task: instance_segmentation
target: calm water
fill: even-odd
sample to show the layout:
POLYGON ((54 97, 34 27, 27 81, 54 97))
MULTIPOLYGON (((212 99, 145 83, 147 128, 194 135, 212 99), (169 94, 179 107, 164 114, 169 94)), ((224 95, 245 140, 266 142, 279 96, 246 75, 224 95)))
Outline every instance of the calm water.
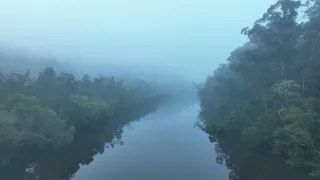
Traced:
POLYGON ((254 152, 242 148, 238 142, 232 142, 234 138, 227 137, 214 145, 210 141, 207 134, 194 127, 199 109, 198 104, 186 107, 181 105, 175 105, 163 107, 145 117, 140 121, 130 124, 130 127, 125 127, 122 137, 123 145, 117 145, 113 148, 100 155, 95 156, 93 162, 88 165, 81 166, 80 170, 75 175, 73 180, 86 180, 90 179, 95 180, 105 179, 116 180, 223 180, 301 180, 308 179, 305 174, 284 164, 282 160, 276 157, 263 153, 254 152))
POLYGON ((179 100, 174 103, 169 103, 160 107, 155 103, 131 107, 121 112, 105 126, 98 126, 88 131, 87 127, 75 139, 74 143, 56 152, 45 152, 39 153, 27 152, 5 169, 0 169, 0 180, 6 180, 93 180, 309 180, 305 173, 288 166, 278 157, 269 155, 268 153, 250 150, 243 147, 236 136, 225 137, 216 142, 212 143, 207 134, 194 127, 199 109, 199 104, 187 105, 179 100))

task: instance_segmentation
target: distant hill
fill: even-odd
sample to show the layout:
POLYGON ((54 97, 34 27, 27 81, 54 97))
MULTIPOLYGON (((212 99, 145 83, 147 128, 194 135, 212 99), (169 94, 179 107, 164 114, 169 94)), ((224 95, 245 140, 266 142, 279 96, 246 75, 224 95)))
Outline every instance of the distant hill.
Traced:
POLYGON ((0 46, 0 70, 5 73, 13 72, 17 72, 19 73, 27 71, 29 69, 31 70, 32 74, 36 74, 40 71, 49 66, 55 68, 57 72, 74 72, 74 71, 68 63, 58 61, 53 58, 43 55, 41 55, 27 51, 27 50, 10 47, 4 46, 0 46))
MULTIPOLYGON (((168 92, 172 94, 179 94, 183 93, 188 94, 196 94, 196 89, 192 81, 184 77, 178 75, 173 72, 168 72, 164 70, 160 70, 156 67, 138 66, 130 66, 125 64, 121 65, 121 64, 116 65, 109 60, 109 63, 92 64, 88 63, 85 61, 78 61, 75 59, 60 58, 56 59, 44 54, 31 52, 26 50, 7 46, 0 46, 0 71, 6 73, 16 72, 17 73, 22 73, 30 69, 32 75, 36 75, 46 67, 53 67, 57 73, 66 72, 72 73, 77 78, 82 78, 83 74, 87 74, 93 76, 102 75, 113 76, 118 80, 124 80, 125 86, 130 87, 141 87, 141 86, 154 92, 168 92)), ((102 60, 98 62, 104 62, 102 60)))

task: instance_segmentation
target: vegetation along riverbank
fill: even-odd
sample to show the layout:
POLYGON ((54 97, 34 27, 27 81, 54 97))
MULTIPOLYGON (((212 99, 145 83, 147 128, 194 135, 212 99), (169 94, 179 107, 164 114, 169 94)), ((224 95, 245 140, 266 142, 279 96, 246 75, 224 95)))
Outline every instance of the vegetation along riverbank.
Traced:
MULTIPOLYGON (((70 73, 62 73, 58 74, 53 68, 47 67, 35 77, 30 75, 30 71, 23 73, 4 73, 0 74, 0 163, 1 167, 6 167, 10 162, 21 154, 26 152, 57 151, 77 140, 81 133, 86 129, 93 127, 105 127, 107 124, 113 127, 125 123, 123 122, 114 122, 117 118, 118 114, 129 107, 135 106, 139 106, 150 101, 159 102, 159 99, 164 99, 168 95, 155 92, 147 88, 129 87, 125 87, 122 81, 118 81, 113 77, 102 76, 92 77, 88 75, 84 75, 82 79, 77 79, 70 73)), ((117 127, 114 131, 110 131, 110 133, 116 133, 117 127)))
POLYGON ((260 146, 271 148, 271 152, 285 157, 287 163, 293 166, 309 168, 312 176, 320 176, 320 76, 319 72, 320 66, 320 1, 313 1, 280 0, 272 6, 255 22, 251 28, 245 28, 241 31, 250 41, 233 51, 225 64, 221 64, 207 79, 199 88, 199 95, 201 103, 201 108, 199 126, 213 136, 218 136, 223 132, 238 132, 244 144, 255 147, 260 146))

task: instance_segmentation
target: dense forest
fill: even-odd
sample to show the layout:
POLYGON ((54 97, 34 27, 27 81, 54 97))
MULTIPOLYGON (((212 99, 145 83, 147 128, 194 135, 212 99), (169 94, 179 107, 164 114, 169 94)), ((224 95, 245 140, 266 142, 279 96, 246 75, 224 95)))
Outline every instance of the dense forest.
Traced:
MULTIPOLYGON (((124 109, 131 107, 137 106, 144 102, 153 101, 158 104, 160 99, 166 99, 167 95, 152 91, 151 88, 147 88, 147 82, 140 89, 138 86, 130 88, 123 86, 124 82, 116 80, 114 77, 102 76, 92 77, 88 75, 84 75, 82 79, 77 79, 70 73, 57 73, 52 67, 47 67, 36 76, 31 75, 30 71, 23 73, 0 73, 0 168, 6 168, 16 161, 22 163, 21 158, 33 157, 30 152, 34 154, 40 154, 43 152, 50 152, 71 151, 64 149, 67 147, 78 142, 80 137, 86 134, 86 137, 90 137, 85 130, 94 127, 94 132, 98 131, 98 127, 103 127, 103 132, 111 134, 111 140, 106 140, 98 141, 93 138, 89 141, 100 143, 100 147, 104 146, 105 142, 110 142, 117 136, 113 135, 120 130, 118 126, 122 126, 132 120, 144 114, 144 111, 126 118, 125 122, 119 122, 118 114, 124 109)), ((79 161, 74 164, 79 167, 79 161)), ((48 155, 47 158, 54 155, 48 155)), ((93 155, 98 152, 94 151, 93 155)))
POLYGON ((259 147, 270 148, 271 152, 285 158, 287 163, 293 166, 310 169, 310 175, 320 177, 320 56, 320 2, 316 0, 301 1, 297 0, 279 0, 264 13, 260 19, 256 20, 251 28, 245 28, 241 31, 250 41, 233 51, 225 64, 221 64, 207 79, 199 88, 199 95, 201 103, 200 119, 198 125, 210 134, 211 138, 219 138, 226 134, 235 133, 241 134, 242 144, 251 147, 259 147))
POLYGON ((66 180, 71 179, 80 168, 82 166, 90 164, 94 159, 96 155, 101 154, 117 145, 122 145, 126 142, 122 142, 122 135, 124 131, 124 127, 130 128, 130 123, 137 121, 148 114, 153 112, 162 104, 167 102, 167 96, 158 96, 139 103, 118 109, 114 113, 112 119, 96 124, 90 126, 86 125, 78 127, 78 133, 74 134, 73 142, 66 145, 56 150, 52 148, 48 148, 45 150, 24 149, 14 158, 7 165, 0 168, 1 178, 5 180, 21 179, 32 180, 40 179, 43 180, 59 180, 63 179, 66 180))

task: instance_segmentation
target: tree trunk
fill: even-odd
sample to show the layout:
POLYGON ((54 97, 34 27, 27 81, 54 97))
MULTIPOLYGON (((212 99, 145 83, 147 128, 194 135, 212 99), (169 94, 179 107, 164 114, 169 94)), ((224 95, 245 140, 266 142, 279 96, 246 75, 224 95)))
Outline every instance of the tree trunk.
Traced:
POLYGON ((305 76, 303 73, 303 77, 302 88, 302 97, 304 100, 305 96, 305 76))
POLYGON ((267 103, 264 103, 265 111, 266 116, 268 113, 268 107, 267 103))
POLYGON ((62 103, 60 107, 58 118, 59 116, 59 120, 60 118, 62 113, 63 107, 64 104, 62 103))

